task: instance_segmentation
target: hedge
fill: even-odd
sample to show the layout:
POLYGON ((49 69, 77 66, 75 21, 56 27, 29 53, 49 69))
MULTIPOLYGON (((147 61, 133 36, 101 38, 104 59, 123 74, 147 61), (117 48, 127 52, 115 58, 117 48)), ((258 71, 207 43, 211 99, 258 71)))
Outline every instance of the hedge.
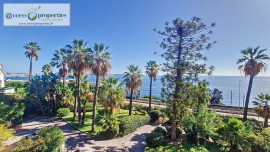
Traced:
POLYGON ((159 118, 161 115, 162 114, 161 111, 157 110, 154 110, 149 113, 149 114, 151 118, 151 121, 154 122, 158 120, 159 120, 159 118))
POLYGON ((119 130, 119 136, 122 137, 129 134, 130 133, 134 131, 138 128, 149 123, 150 119, 150 117, 146 115, 135 115, 131 116, 125 117, 119 120, 120 121, 119 130))

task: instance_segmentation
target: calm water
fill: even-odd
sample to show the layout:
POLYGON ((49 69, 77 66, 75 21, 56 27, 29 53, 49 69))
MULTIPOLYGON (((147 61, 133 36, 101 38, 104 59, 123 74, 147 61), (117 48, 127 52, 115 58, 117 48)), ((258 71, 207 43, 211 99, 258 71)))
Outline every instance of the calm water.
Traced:
MULTIPOLYGON (((247 91, 248 84, 249 80, 249 77, 231 76, 212 76, 210 77, 200 77, 201 80, 206 79, 209 83, 209 87, 211 90, 215 88, 217 88, 223 92, 223 99, 222 103, 226 105, 230 105, 239 106, 239 81, 240 83, 240 106, 243 106, 243 98, 247 91), (231 90, 232 92, 232 101, 231 98, 231 90)), ((257 76, 259 77, 255 77, 254 81, 250 100, 253 101, 255 96, 259 94, 260 93, 270 93, 270 77, 263 77, 257 76)), ((158 76, 156 81, 154 82, 153 83, 152 92, 154 96, 160 97, 162 84, 161 84, 160 80, 161 76, 158 76)), ((148 76, 144 76, 143 78, 142 97, 149 94, 149 87, 150 81, 148 76)), ((28 77, 8 77, 5 79, 18 80, 28 80, 28 77)), ((89 80, 91 81, 95 81, 95 76, 90 76, 89 80)), ((122 78, 122 75, 113 75, 113 76, 118 78, 122 78)), ((252 102, 250 102, 250 106, 253 107, 252 102)))

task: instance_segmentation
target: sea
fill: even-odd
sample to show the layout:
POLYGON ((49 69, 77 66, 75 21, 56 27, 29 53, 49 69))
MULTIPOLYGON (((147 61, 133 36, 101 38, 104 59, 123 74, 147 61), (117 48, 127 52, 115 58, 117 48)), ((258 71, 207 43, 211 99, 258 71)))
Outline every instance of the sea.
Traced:
MULTIPOLYGON (((202 76, 201 75, 200 80, 205 80, 209 82, 209 87, 212 91, 215 87, 216 88, 223 92, 222 93, 223 99, 221 102, 226 105, 238 106, 242 107, 244 102, 247 91, 249 81, 249 77, 239 76, 202 76)), ((252 90, 250 100, 249 106, 254 108, 252 101, 254 101, 254 97, 261 93, 270 93, 270 77, 264 76, 258 76, 254 78, 252 90)), ((157 76, 157 80, 153 81, 152 88, 152 95, 154 96, 161 97, 161 91, 162 85, 161 80, 160 80, 162 76, 157 76)), ((144 75, 143 80, 143 85, 141 89, 141 96, 144 97, 144 96, 149 95, 150 81, 149 77, 144 75)), ((28 77, 7 77, 4 79, 19 80, 28 80, 28 77)), ((121 79, 119 80, 123 80, 123 75, 119 74, 114 74, 116 75, 110 75, 116 77, 121 79)), ((90 80, 88 81, 95 81, 95 77, 94 75, 90 75, 88 79, 90 80)))

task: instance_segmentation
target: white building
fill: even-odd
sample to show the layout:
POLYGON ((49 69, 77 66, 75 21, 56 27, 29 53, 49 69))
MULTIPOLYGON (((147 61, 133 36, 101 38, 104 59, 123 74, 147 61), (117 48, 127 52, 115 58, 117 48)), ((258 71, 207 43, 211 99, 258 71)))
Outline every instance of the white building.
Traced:
POLYGON ((4 79, 6 75, 6 73, 4 71, 2 64, 0 64, 0 88, 3 88, 4 86, 4 79))

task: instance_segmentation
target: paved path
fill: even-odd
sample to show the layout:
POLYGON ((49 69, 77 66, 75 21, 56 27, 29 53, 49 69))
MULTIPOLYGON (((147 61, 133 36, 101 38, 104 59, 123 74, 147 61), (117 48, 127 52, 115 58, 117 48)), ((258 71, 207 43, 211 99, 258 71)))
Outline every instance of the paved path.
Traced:
POLYGON ((117 151, 123 152, 127 151, 138 152, 143 152, 146 145, 145 140, 146 135, 152 131, 158 125, 146 125, 139 128, 134 132, 124 137, 110 140, 100 137, 84 133, 76 129, 65 121, 61 119, 57 118, 51 119, 44 119, 41 117, 37 117, 27 121, 23 123, 23 127, 16 130, 16 136, 12 138, 8 141, 8 144, 11 144, 20 140, 22 137, 32 133, 41 128, 47 126, 56 126, 62 129, 67 139, 66 144, 66 148, 72 151, 78 149, 82 151, 92 152, 95 151, 99 151, 101 152, 106 151, 119 152, 117 151))

